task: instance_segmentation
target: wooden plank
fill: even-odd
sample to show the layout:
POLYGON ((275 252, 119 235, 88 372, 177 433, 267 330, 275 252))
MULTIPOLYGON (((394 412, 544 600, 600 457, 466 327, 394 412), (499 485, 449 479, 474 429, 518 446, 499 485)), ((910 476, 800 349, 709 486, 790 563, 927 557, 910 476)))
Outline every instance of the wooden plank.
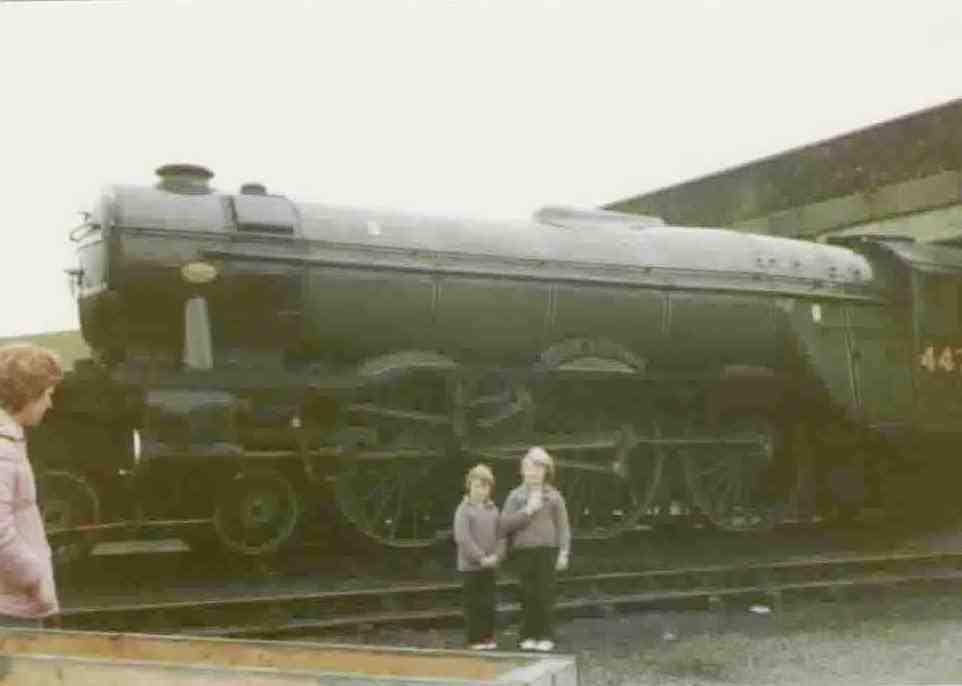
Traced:
POLYGON ((517 654, 480 654, 468 652, 305 643, 249 641, 40 630, 0 630, 0 671, 7 683, 58 684, 109 686, 134 683, 145 686, 165 684, 203 686, 228 683, 244 685, 317 684, 320 675, 325 683, 362 684, 406 684, 441 683, 464 684, 515 683, 573 683, 574 659, 556 656, 541 658, 517 654), (568 674, 561 682, 544 681, 545 674, 568 674))

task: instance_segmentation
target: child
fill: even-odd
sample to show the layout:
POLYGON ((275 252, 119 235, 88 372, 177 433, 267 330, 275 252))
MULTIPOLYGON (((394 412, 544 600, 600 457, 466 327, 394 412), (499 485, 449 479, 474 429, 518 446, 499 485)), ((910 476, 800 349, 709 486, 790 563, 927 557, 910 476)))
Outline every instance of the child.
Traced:
POLYGON ((554 573, 568 568, 570 543, 570 528, 564 497, 550 484, 554 474, 554 461, 542 447, 532 447, 522 459, 521 468, 523 483, 512 491, 505 501, 501 518, 502 531, 513 539, 513 554, 518 562, 522 596, 522 622, 519 636, 521 649, 547 652, 554 649, 553 632, 554 573))
POLYGON ((495 568, 504 556, 504 541, 499 537, 498 530, 499 512, 491 497, 495 480, 492 472, 486 465, 480 464, 469 470, 465 480, 467 493, 457 509, 454 518, 454 535, 458 548, 458 570, 464 575, 464 607, 467 641, 470 648, 477 650, 491 650, 497 647, 494 636, 496 603, 495 568))

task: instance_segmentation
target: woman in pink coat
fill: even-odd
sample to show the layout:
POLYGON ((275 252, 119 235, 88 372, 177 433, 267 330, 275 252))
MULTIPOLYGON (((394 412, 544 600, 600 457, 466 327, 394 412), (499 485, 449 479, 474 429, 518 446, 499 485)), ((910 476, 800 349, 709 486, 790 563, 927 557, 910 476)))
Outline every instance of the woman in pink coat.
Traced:
POLYGON ((52 567, 50 549, 37 503, 34 473, 27 456, 24 428, 39 424, 50 407, 53 390, 63 375, 61 364, 53 353, 32 344, 14 344, 0 347, 0 626, 40 626, 43 618, 59 612, 52 567))

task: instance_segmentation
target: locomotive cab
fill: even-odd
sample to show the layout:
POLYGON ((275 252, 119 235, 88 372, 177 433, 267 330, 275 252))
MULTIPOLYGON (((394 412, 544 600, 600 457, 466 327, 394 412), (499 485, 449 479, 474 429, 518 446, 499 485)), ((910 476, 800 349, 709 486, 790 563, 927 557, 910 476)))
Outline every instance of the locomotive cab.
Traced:
MULTIPOLYGON (((901 424, 923 433, 949 435, 962 433, 962 295, 962 249, 949 244, 919 243, 908 237, 886 236, 846 236, 839 241, 869 256, 892 304, 885 311, 898 314, 902 352, 896 354, 891 351, 866 366, 866 373, 873 373, 890 385, 892 375, 903 378, 896 395, 903 406, 898 413, 901 424)), ((858 352, 864 355, 864 346, 858 346, 858 352)))
POLYGON ((913 307, 913 317, 915 401, 915 424, 920 430, 937 434, 956 435, 962 434, 962 249, 943 245, 925 244, 906 244, 898 247, 898 254, 911 272, 911 288, 913 307))

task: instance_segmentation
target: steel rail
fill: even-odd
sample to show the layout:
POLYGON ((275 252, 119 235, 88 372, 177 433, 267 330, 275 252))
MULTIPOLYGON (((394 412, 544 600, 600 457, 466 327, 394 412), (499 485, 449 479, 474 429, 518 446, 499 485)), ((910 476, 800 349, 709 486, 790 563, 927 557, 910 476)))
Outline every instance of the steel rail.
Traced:
MULTIPOLYGON (((962 551, 917 553, 905 552, 883 555, 792 560, 770 563, 706 566, 683 569, 614 572, 558 577, 556 608, 566 614, 609 610, 616 607, 704 606, 713 607, 727 599, 744 598, 777 606, 783 595, 801 592, 904 585, 911 583, 945 583, 962 581, 962 551)), ((378 625, 428 624, 455 621, 460 618, 461 586, 450 582, 302 593, 267 593, 202 600, 65 608, 61 614, 64 628, 99 630, 186 633, 198 635, 264 637, 299 634, 378 625)), ((498 606, 502 615, 518 613, 518 580, 506 579, 498 583, 500 596, 508 600, 498 606)))

